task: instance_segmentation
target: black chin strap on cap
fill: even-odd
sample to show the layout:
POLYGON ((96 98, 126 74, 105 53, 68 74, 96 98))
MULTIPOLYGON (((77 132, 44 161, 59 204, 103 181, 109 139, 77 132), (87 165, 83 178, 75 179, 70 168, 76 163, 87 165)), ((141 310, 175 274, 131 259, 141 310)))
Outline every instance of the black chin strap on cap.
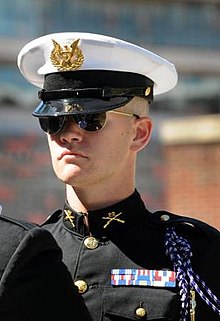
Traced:
POLYGON ((40 99, 45 102, 59 99, 76 98, 93 98, 107 100, 116 97, 131 97, 137 96, 145 98, 151 103, 153 100, 153 81, 143 75, 127 72, 100 70, 82 70, 84 71, 64 72, 58 72, 45 75, 44 85, 44 89, 38 93, 40 99))

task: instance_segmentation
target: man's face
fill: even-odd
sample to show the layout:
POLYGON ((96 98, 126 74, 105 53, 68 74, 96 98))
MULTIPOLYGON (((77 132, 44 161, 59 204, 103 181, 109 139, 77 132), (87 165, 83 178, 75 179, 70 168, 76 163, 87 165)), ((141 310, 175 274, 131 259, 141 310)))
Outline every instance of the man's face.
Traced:
POLYGON ((135 135, 137 118, 133 117, 125 117, 127 116, 111 113, 107 113, 107 121, 105 127, 100 130, 93 132, 89 132, 81 129, 76 126, 73 121, 69 121, 61 132, 55 135, 48 135, 48 139, 53 168, 58 178, 65 183, 77 187, 95 187, 96 184, 108 184, 111 180, 116 182, 123 177, 128 176, 129 171, 133 169, 135 158, 134 152, 132 146, 135 135))

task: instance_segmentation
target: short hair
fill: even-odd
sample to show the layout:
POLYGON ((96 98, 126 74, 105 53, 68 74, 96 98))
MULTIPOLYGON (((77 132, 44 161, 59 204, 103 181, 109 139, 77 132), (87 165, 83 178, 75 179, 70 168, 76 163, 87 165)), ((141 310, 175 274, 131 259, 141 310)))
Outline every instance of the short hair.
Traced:
POLYGON ((147 99, 140 97, 135 96, 129 103, 124 106, 120 108, 118 108, 122 111, 129 113, 135 114, 141 117, 144 117, 149 116, 149 103, 147 99))

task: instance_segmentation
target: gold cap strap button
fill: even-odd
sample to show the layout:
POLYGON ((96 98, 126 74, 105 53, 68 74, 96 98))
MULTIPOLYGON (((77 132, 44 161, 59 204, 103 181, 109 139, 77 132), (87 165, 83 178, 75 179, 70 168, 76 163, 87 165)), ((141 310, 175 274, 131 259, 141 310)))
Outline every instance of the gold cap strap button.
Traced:
POLYGON ((138 307, 135 311, 135 313, 137 316, 142 318, 143 317, 147 314, 147 312, 144 308, 140 307, 138 307))
POLYGON ((81 294, 86 292, 88 288, 88 287, 87 283, 83 280, 78 280, 73 283, 77 286, 78 289, 78 292, 81 293, 81 294))
POLYGON ((97 239, 93 237, 88 237, 84 240, 84 244, 87 248, 93 250, 91 249, 96 249, 99 245, 99 244, 97 239))

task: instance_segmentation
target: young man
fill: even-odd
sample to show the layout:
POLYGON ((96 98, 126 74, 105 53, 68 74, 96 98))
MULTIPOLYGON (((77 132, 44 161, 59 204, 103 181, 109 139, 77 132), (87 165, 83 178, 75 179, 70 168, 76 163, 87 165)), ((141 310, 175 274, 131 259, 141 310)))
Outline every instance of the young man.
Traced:
POLYGON ((66 199, 63 210, 56 211, 45 224, 45 228, 51 231, 63 251, 64 260, 94 320, 134 320, 138 319, 184 321, 188 320, 211 321, 219 320, 220 306, 220 280, 218 276, 220 265, 220 232, 202 222, 162 211, 151 213, 147 210, 135 186, 135 170, 137 154, 148 144, 152 130, 152 122, 148 114, 148 109, 154 95, 169 91, 176 85, 177 77, 175 67, 164 59, 145 49, 118 39, 95 34, 70 32, 43 36, 27 44, 19 53, 18 64, 21 72, 28 81, 37 86, 43 88, 39 93, 40 103, 33 115, 39 118, 41 127, 47 134, 53 168, 58 178, 66 184, 66 199))
POLYGON ((30 320, 34 321, 59 320, 67 319, 71 314, 73 320, 91 320, 84 303, 72 281, 71 275, 62 261, 62 253, 56 242, 49 232, 42 228, 33 224, 27 222, 15 220, 6 216, 0 215, 0 321, 26 321, 30 320))

